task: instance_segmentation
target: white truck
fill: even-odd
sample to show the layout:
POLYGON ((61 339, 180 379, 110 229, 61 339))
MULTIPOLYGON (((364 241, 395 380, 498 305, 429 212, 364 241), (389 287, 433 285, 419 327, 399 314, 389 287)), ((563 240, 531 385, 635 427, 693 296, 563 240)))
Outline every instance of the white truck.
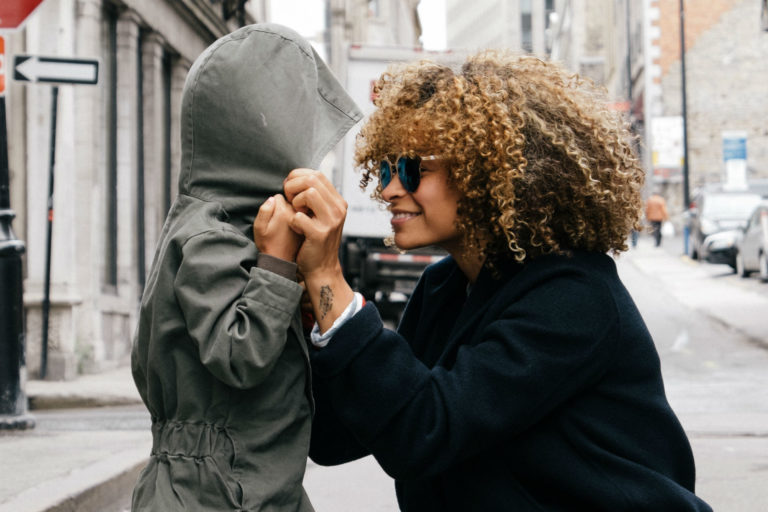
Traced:
MULTIPOLYGON (((364 120, 346 134, 342 147, 341 165, 337 167, 338 172, 334 176, 334 184, 341 192, 348 204, 348 210, 340 253, 341 260, 347 281, 369 301, 375 302, 384 319, 397 324, 403 308, 417 281, 426 266, 446 256, 445 252, 437 248, 424 248, 404 253, 384 245, 384 239, 391 234, 390 216, 382 206, 370 197, 375 183, 370 183, 367 191, 362 191, 359 185, 361 174, 354 167, 353 159, 355 139, 364 120)), ((348 58, 346 62, 345 84, 348 91, 367 117, 375 108, 372 101, 372 85, 391 63, 413 61, 427 58, 444 62, 456 57, 450 52, 433 52, 410 48, 351 45, 348 49, 348 58)))

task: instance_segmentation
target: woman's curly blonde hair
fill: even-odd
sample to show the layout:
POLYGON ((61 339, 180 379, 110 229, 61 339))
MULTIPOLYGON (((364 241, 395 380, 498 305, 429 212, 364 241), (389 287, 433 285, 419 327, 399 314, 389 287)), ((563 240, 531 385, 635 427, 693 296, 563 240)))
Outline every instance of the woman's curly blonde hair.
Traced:
MULTIPOLYGON (((376 108, 358 135, 355 161, 363 170, 362 187, 378 176, 378 164, 385 156, 437 154, 449 160, 449 183, 460 192, 457 227, 467 250, 480 253, 491 265, 511 257, 520 262, 551 253, 564 253, 576 249, 616 253, 627 250, 626 240, 632 229, 640 229, 641 193, 645 175, 634 151, 632 137, 622 116, 609 108, 602 90, 550 62, 500 51, 486 51, 468 58, 459 70, 430 61, 390 67, 374 85, 376 108)), ((373 196, 382 201, 380 184, 373 196)))

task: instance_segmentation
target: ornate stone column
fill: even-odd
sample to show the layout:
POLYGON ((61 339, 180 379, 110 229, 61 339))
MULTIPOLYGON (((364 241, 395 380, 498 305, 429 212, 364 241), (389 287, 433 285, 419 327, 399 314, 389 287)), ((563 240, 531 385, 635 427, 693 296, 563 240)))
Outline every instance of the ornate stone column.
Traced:
POLYGON ((137 213, 144 217, 144 273, 148 274, 158 239, 166 214, 165 194, 167 177, 165 172, 166 136, 165 114, 166 110, 163 69, 163 62, 165 39, 155 31, 144 34, 141 42, 142 74, 143 144, 143 156, 144 210, 137 213))
MULTIPOLYGON (((127 358, 129 353, 140 290, 138 283, 138 202, 137 195, 139 160, 138 136, 139 132, 139 74, 138 70, 139 54, 139 36, 142 20, 136 12, 128 9, 120 13, 116 25, 116 75, 115 79, 116 97, 115 133, 116 185, 116 231, 117 249, 116 253, 117 273, 116 285, 101 294, 100 299, 103 343, 95 347, 97 351, 93 355, 94 371, 99 371, 105 366, 111 366, 127 358)), ((110 196, 109 191, 105 190, 107 201, 110 196)))
POLYGON ((178 183, 181 164, 181 112, 182 96, 187 74, 192 64, 181 56, 172 60, 171 79, 170 130, 171 154, 171 201, 172 203, 178 194, 178 183))

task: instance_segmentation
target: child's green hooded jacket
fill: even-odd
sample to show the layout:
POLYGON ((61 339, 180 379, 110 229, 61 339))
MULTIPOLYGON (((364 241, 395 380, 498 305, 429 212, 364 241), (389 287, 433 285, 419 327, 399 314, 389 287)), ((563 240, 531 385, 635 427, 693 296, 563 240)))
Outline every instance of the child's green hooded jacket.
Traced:
POLYGON ((141 474, 133 495, 133 511, 312 511, 302 485, 307 457, 312 409, 309 363, 298 310, 302 289, 289 274, 264 269, 252 239, 252 221, 264 199, 282 191, 282 182, 291 169, 316 166, 362 115, 305 39, 289 29, 275 25, 251 25, 219 39, 197 59, 187 77, 182 102, 182 162, 178 196, 168 214, 144 293, 132 354, 133 377, 152 418, 153 447, 149 464, 141 474))

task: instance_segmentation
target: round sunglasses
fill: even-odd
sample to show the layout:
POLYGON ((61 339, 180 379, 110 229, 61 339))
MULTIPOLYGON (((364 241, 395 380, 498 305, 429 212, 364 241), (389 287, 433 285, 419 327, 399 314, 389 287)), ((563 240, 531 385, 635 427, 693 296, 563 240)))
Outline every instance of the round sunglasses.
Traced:
MULTIPOLYGON (((420 183, 421 173, 421 161, 439 160, 439 156, 433 155, 409 157, 402 156, 396 159, 394 166, 396 170, 398 177, 403 187, 407 192, 412 193, 416 191, 420 183)), ((380 172, 379 176, 382 190, 386 188, 392 180, 393 176, 393 164, 389 158, 385 157, 380 163, 380 172)))

